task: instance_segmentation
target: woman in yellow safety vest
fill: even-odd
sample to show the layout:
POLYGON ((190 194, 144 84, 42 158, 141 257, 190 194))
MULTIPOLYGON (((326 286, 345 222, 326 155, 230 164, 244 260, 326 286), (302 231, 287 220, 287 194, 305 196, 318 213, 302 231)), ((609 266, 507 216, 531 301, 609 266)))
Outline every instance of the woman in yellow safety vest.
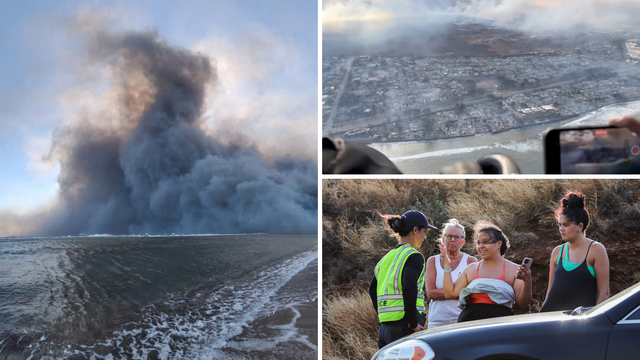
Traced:
POLYGON ((423 255, 417 250, 422 244, 426 237, 427 228, 437 230, 437 228, 429 224, 425 215, 418 211, 412 210, 405 212, 402 216, 394 215, 379 215, 384 219, 390 234, 398 239, 399 244, 379 261, 375 268, 375 272, 369 288, 369 292, 373 305, 377 312, 380 322, 378 345, 381 348, 394 341, 412 333, 423 330, 423 325, 419 324, 418 320, 424 313, 424 290, 425 260, 423 255))

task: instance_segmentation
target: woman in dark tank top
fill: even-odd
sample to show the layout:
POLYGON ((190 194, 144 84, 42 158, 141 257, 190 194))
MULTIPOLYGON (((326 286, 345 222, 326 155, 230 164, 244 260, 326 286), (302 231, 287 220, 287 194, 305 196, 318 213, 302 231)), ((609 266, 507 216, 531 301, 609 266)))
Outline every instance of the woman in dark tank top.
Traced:
POLYGON ((580 306, 593 306, 609 298, 609 262, 606 250, 602 244, 586 237, 585 233, 589 223, 589 214, 585 207, 585 196, 577 191, 566 191, 561 201, 561 205, 554 213, 558 222, 560 233, 565 244, 558 246, 553 250, 550 262, 549 283, 547 297, 540 311, 545 312, 549 311, 572 310, 580 306))

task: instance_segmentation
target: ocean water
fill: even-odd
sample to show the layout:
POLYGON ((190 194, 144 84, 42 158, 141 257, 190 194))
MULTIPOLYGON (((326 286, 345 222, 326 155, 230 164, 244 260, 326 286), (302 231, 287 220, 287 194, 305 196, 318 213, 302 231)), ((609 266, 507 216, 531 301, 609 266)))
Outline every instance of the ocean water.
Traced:
POLYGON ((544 173, 543 136, 546 130, 553 127, 606 126, 609 118, 619 117, 623 115, 630 115, 640 118, 640 101, 609 105, 580 117, 549 124, 511 130, 497 134, 482 134, 470 137, 429 141, 421 141, 386 143, 375 143, 370 145, 389 157, 404 174, 419 174, 440 173, 443 167, 448 166, 456 162, 476 161, 484 156, 494 154, 503 154, 511 157, 519 166, 523 174, 544 173))
POLYGON ((42 238, 0 238, 0 359, 315 359, 317 355, 317 235, 282 235, 252 234, 246 235, 159 236, 93 236, 42 238))

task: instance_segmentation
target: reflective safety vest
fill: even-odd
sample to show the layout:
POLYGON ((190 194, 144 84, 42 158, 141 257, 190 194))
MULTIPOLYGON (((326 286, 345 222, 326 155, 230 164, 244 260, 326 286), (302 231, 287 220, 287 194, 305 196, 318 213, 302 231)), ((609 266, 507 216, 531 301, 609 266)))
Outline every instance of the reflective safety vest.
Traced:
MULTIPOLYGON (((423 265, 424 263, 424 256, 409 244, 405 245, 392 250, 381 259, 376 266, 375 271, 375 276, 377 280, 377 294, 378 314, 380 322, 386 322, 400 320, 404 317, 405 313, 402 291, 402 271, 407 260, 410 255, 416 253, 423 257, 423 265)), ((425 266, 424 264, 417 283, 418 291, 416 302, 416 308, 420 313, 424 313, 424 286, 425 266)))

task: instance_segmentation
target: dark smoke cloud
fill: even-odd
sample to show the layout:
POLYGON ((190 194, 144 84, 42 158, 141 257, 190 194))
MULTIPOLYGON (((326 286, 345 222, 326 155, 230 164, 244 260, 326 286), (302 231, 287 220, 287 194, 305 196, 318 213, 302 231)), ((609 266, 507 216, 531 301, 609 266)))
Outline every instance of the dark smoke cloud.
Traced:
POLYGON ((291 157, 268 161, 253 147, 239 143, 223 145, 202 130, 201 119, 207 85, 218 80, 215 65, 205 56, 169 46, 151 32, 114 33, 105 31, 92 31, 87 41, 89 63, 93 66, 105 66, 114 77, 113 84, 118 100, 114 105, 117 111, 105 112, 104 119, 97 115, 84 115, 83 121, 67 122, 55 131, 50 158, 60 162, 59 198, 34 234, 53 235, 88 233, 133 234, 146 233, 242 233, 247 232, 302 233, 316 232, 317 226, 317 166, 315 162, 291 157))

